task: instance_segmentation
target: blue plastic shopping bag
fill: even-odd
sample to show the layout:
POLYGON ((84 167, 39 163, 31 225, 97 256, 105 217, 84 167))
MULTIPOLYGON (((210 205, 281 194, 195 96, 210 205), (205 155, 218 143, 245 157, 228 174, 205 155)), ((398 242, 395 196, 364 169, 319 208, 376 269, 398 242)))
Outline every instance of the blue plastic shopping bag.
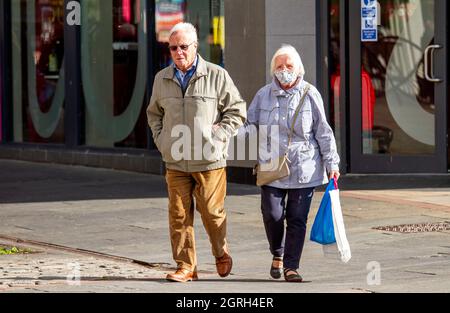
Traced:
POLYGON ((327 187, 322 199, 317 213, 311 230, 310 236, 310 240, 324 245, 336 243, 335 233, 334 229, 333 220, 333 215, 330 196, 329 192, 336 189, 334 179, 331 179, 327 187))

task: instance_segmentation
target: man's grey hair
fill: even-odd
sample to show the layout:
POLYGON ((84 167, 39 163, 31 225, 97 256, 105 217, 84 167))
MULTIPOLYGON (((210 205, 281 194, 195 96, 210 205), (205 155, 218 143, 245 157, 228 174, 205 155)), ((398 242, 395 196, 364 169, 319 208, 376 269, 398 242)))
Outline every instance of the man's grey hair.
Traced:
POLYGON ((185 32, 190 38, 192 43, 193 42, 198 42, 197 30, 196 29, 191 23, 181 22, 177 24, 170 30, 169 38, 174 34, 180 31, 181 31, 185 32))
POLYGON ((279 56, 284 55, 288 55, 293 60, 295 69, 299 72, 299 77, 303 78, 305 74, 305 70, 300 56, 296 49, 291 45, 285 44, 283 44, 275 53, 271 61, 271 74, 273 77, 275 70, 275 59, 279 56))

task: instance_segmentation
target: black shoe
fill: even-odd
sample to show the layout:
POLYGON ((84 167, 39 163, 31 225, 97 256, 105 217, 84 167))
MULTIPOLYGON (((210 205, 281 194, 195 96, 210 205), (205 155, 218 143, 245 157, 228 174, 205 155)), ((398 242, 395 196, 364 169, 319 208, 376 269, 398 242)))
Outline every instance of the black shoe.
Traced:
POLYGON ((270 276, 275 279, 277 279, 281 278, 282 272, 283 262, 282 264, 283 257, 273 257, 273 258, 270 270, 270 276), (279 267, 274 267, 273 263, 275 262, 273 261, 279 261, 279 267))
POLYGON ((293 269, 285 268, 284 271, 284 277, 287 282, 302 282, 303 280, 303 279, 297 271, 293 269), (287 273, 292 272, 289 274, 287 273), (293 272, 295 273, 292 273, 293 272))

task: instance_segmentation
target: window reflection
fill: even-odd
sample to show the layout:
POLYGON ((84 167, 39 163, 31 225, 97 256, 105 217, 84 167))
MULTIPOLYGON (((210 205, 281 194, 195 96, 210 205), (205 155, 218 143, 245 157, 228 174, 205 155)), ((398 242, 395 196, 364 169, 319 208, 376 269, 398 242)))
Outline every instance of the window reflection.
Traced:
POLYGON ((3 141, 3 119, 2 115, 3 109, 3 88, 2 90, 3 84, 3 80, 2 82, 3 77, 2 66, 0 66, 0 142, 3 141))
POLYGON ((340 81, 341 77, 340 60, 340 19, 339 12, 340 0, 331 0, 329 4, 330 32, 330 39, 329 43, 330 47, 329 62, 329 66, 331 74, 330 85, 330 124, 334 130, 337 144, 338 152, 341 153, 341 137, 340 110, 341 112, 340 103, 340 81))
POLYGON ((190 22, 196 27, 199 39, 199 53, 207 60, 219 65, 224 66, 224 60, 223 53, 225 46, 224 0, 156 0, 156 14, 155 18, 156 24, 156 35, 158 47, 158 65, 160 69, 165 67, 171 64, 170 53, 168 49, 169 32, 173 26, 180 22, 190 22))
POLYGON ((424 70, 424 51, 427 46, 433 43, 434 29, 434 1, 430 0, 404 1, 380 0, 381 13, 381 24, 378 28, 379 34, 379 42, 363 42, 361 59, 363 76, 362 81, 363 115, 363 153, 368 154, 386 153, 393 154, 434 154, 435 148, 434 85, 425 79, 424 70))
POLYGON ((63 117, 64 87, 63 67, 64 47, 64 0, 13 0, 11 4, 12 16, 12 33, 13 43, 12 47, 13 63, 13 91, 14 113, 14 138, 15 142, 56 143, 64 143, 64 121, 63 117))
MULTIPOLYGON (((140 2, 135 0, 114 0, 114 14, 113 18, 114 36, 113 42, 114 58, 114 116, 120 116, 128 107, 133 94, 136 83, 138 60, 138 28, 141 21, 141 11, 140 2)), ((135 126, 129 135, 123 140, 114 144, 115 147, 124 147, 145 148, 147 145, 147 140, 145 106, 142 102, 141 110, 135 126)))
MULTIPOLYGON (((81 78, 85 107, 83 111, 84 116, 85 144, 89 146, 102 147, 123 147, 146 148, 148 140, 147 133, 145 93, 147 84, 147 66, 148 35, 146 31, 144 14, 148 12, 147 0, 82 0, 81 5, 81 78)), ((65 89, 64 76, 64 0, 11 0, 12 32, 13 104, 14 130, 14 140, 18 142, 37 142, 64 143, 64 93, 65 89)), ((224 32, 224 0, 156 0, 157 36, 157 46, 150 48, 156 50, 159 59, 152 65, 155 71, 170 64, 170 55, 167 48, 168 34, 172 26, 181 21, 189 21, 197 27, 199 38, 199 53, 206 59, 224 67, 223 51, 225 47, 224 32)))
POLYGON ((144 15, 146 11, 146 0, 115 0, 111 1, 95 0, 84 0, 81 5, 83 20, 81 27, 81 50, 82 78, 85 103, 86 145, 100 147, 122 147, 145 148, 147 144, 147 127, 145 119, 145 94, 147 78, 147 41, 144 15))

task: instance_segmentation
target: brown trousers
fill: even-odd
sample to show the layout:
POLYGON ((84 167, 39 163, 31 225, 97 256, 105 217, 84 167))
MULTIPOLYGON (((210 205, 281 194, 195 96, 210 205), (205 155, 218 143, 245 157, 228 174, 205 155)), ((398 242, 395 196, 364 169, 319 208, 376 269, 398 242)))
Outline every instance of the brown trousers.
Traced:
POLYGON ((216 257, 221 257, 227 249, 226 234, 226 215, 224 207, 224 203, 226 194, 226 169, 220 169, 202 172, 190 173, 167 169, 166 174, 166 180, 168 188, 169 202, 169 224, 173 258, 177 264, 177 268, 181 268, 193 271, 196 270, 197 262, 194 231, 193 225, 194 217, 194 197, 197 211, 198 210, 201 216, 203 224, 208 235, 212 248, 212 254, 216 257))

